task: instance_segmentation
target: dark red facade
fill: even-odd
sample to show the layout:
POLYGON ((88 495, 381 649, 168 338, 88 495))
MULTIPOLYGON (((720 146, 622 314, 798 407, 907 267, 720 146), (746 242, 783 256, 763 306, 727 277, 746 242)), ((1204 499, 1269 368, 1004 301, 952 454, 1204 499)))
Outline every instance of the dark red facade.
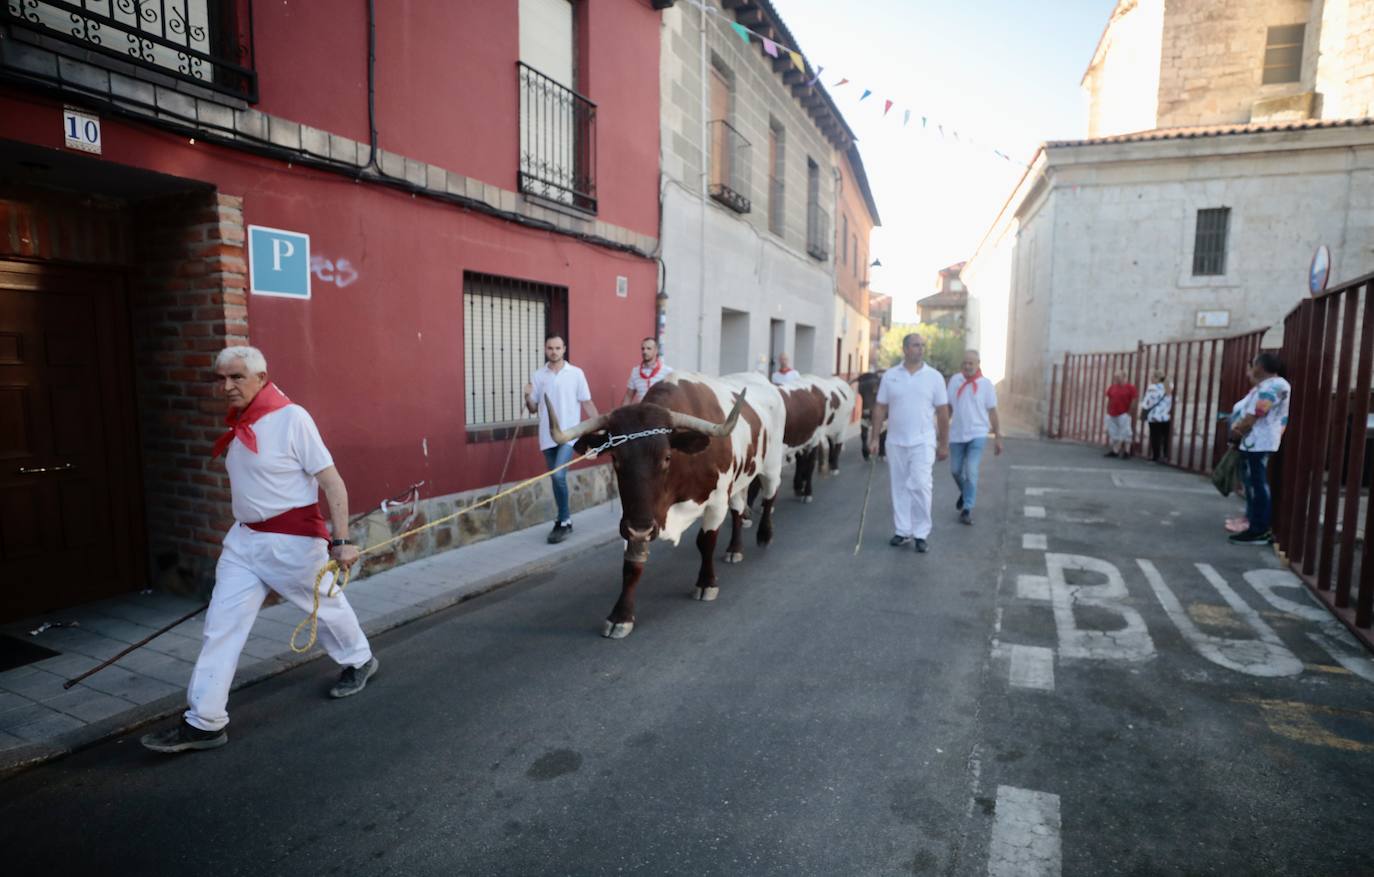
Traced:
MULTIPOLYGON (((96 96, 8 70, 0 82, 0 142, 6 190, 0 192, 0 260, 101 265, 125 278, 131 290, 129 356, 139 361, 140 460, 162 456, 206 489, 186 503, 216 506, 205 518, 180 526, 175 543, 213 553, 215 530, 228 514, 220 471, 200 458, 218 410, 207 392, 209 356, 218 346, 246 339, 266 353, 273 379, 312 412, 348 484, 354 511, 365 510, 421 480, 429 497, 497 483, 508 451, 502 436, 465 427, 463 273, 467 271, 566 287, 570 360, 586 369, 596 403, 605 410, 618 401, 641 337, 654 333, 658 271, 648 252, 613 245, 657 236, 659 14, 640 0, 577 0, 577 90, 596 104, 596 213, 585 217, 602 243, 515 222, 411 191, 291 161, 289 156, 196 136, 183 121, 140 117, 96 96), (242 229, 250 224, 309 233, 312 256, 348 262, 349 271, 315 275, 309 301, 249 295, 242 229), (198 213, 170 239, 148 233, 163 211, 148 212, 150 179, 183 181, 198 213), (63 105, 76 106, 102 119, 102 154, 92 158, 63 146, 63 105), (86 232, 93 198, 118 214, 115 249, 90 256, 61 244, 86 232), (156 315, 138 310, 150 263, 170 254, 187 267, 162 272, 156 315), (156 322, 162 347, 141 356, 139 320, 156 322), (156 421, 179 439, 160 452, 149 428, 156 421), (201 286, 210 283, 211 298, 192 300, 201 286), (628 295, 617 294, 617 278, 628 279, 628 295), (47 177, 27 170, 47 163, 47 177)), ((528 200, 517 192, 520 115, 516 70, 519 53, 518 0, 457 3, 417 0, 376 5, 375 115, 380 149, 501 189, 519 211, 528 200)), ((363 143, 359 160, 368 157, 368 23, 366 3, 254 3, 252 41, 259 99, 252 109, 363 143)), ((520 438, 506 479, 532 475, 543 467, 533 438, 520 438)), ((162 497, 178 495, 145 479, 147 516, 157 544, 162 497)))

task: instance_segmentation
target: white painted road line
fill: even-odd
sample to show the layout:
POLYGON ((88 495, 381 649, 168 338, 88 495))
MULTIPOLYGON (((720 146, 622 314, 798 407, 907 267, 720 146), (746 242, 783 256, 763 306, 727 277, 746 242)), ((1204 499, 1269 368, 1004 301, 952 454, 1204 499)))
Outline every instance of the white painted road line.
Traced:
POLYGON ((1042 496, 1051 493, 1067 492, 1066 488, 1042 487, 1026 487, 1024 493, 1028 496, 1042 496))
POLYGON ((1047 514, 1045 507, 1041 506, 1036 506, 1028 505, 1024 507, 1024 515, 1028 518, 1045 518, 1047 514))
POLYGON ((1058 795, 1006 786, 998 786, 995 814, 989 853, 988 877, 1060 877, 1062 870, 1060 799, 1058 795))
POLYGON ((1009 683, 1014 687, 1048 691, 1055 691, 1054 672, 1054 653, 1052 649, 1037 646, 1009 645, 1010 655, 1009 683))
POLYGON ((1051 600, 1051 593, 1048 576, 1022 574, 1017 577, 1017 595, 1019 599, 1046 601, 1051 600))
POLYGON ((1022 547, 1026 550, 1035 550, 1046 551, 1048 547, 1046 534, 1037 534, 1025 533, 1022 538, 1022 547))

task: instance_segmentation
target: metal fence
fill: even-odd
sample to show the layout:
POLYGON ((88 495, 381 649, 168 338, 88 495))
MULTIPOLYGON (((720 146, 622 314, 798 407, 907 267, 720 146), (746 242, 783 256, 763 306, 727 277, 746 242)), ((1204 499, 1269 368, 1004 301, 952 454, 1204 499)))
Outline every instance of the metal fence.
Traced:
POLYGON ((157 69, 160 73, 255 102, 257 98, 257 77, 254 69, 251 0, 44 0, 8 0, 0 5, 0 22, 133 64, 157 69))
POLYGON ((569 205, 590 212, 597 211, 596 179, 596 103, 522 62, 517 62, 520 101, 519 188, 522 193, 569 205))
POLYGON ((1270 480, 1275 489, 1275 536, 1280 553, 1332 611, 1372 648, 1371 623, 1374 619, 1374 560, 1365 530, 1370 512, 1371 373, 1374 369, 1374 275, 1368 275, 1304 301, 1285 318, 1281 356, 1292 390, 1289 425, 1279 452, 1271 464, 1270 480))
POLYGON ((522 387, 542 361, 545 335, 554 331, 566 336, 567 288, 468 271, 463 276, 464 329, 465 423, 468 428, 491 428, 521 423, 533 418, 524 407, 522 387))
MULTIPOLYGON (((1066 354, 1063 364, 1053 366, 1050 395, 1049 430, 1050 437, 1094 443, 1105 442, 1106 391, 1115 373, 1123 372, 1142 393, 1156 370, 1164 371, 1173 400, 1165 462, 1180 469, 1208 473, 1225 449, 1226 421, 1232 406, 1249 391, 1248 364, 1259 351, 1264 329, 1223 338, 1150 344, 1140 343, 1134 352, 1066 354)), ((1137 417, 1132 431, 1137 452, 1148 449, 1148 431, 1145 422, 1137 417)))

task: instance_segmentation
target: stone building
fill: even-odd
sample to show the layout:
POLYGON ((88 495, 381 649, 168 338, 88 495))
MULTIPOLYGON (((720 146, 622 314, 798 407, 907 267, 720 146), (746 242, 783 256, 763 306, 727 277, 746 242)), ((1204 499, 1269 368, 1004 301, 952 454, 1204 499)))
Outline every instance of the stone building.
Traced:
POLYGON ((930 323, 954 330, 964 329, 967 300, 967 290, 961 278, 961 273, 965 263, 960 262, 942 269, 937 274, 937 291, 933 294, 917 301, 918 318, 921 323, 930 323))
POLYGON ((881 223, 857 145, 852 145, 839 156, 837 175, 837 222, 833 263, 835 280, 835 373, 851 376, 867 370, 869 361, 870 333, 868 295, 870 258, 869 242, 872 229, 881 223))
MULTIPOLYGON (((982 351, 984 372, 998 382, 1002 404, 1026 420, 1043 423, 1052 365, 1069 352, 1131 350, 1141 341, 1216 337, 1275 324, 1307 291, 1307 268, 1319 244, 1330 247, 1332 280, 1356 276, 1374 269, 1374 119, 1369 119, 1374 84, 1374 0, 1269 0, 1265 2, 1121 0, 1113 13, 1082 82, 1089 106, 1089 139, 1044 143, 961 274, 969 290, 968 342, 982 351)), ((1278 344, 1277 330, 1265 342, 1278 344)))
POLYGON ((799 70, 786 50, 770 57, 758 38, 741 39, 735 23, 793 49, 798 45, 769 2, 742 0, 705 13, 697 4, 677 3, 663 12, 660 77, 662 163, 661 254, 666 276, 665 359, 675 367, 714 373, 772 370, 777 354, 788 351, 800 371, 830 371, 838 330, 831 218, 836 212, 836 155, 852 146, 855 137, 809 68, 799 70))

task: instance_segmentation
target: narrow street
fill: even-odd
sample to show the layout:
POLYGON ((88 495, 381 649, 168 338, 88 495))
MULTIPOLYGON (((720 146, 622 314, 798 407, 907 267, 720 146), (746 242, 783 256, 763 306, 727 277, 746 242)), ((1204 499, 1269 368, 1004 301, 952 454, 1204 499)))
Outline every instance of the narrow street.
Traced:
POLYGON ((1221 520, 1233 510, 1202 479, 1135 461, 1104 460, 1094 448, 1021 440, 985 460, 975 527, 959 526, 946 467, 936 468, 936 527, 928 556, 891 548, 885 465, 877 465, 861 553, 853 553, 867 470, 851 442, 839 477, 820 479, 812 506, 780 498, 775 545, 763 551, 749 543, 742 566, 720 565, 720 600, 705 604, 687 599, 696 571, 696 549, 655 544, 632 637, 612 642, 597 635, 618 588, 618 544, 375 639, 383 669, 361 697, 336 703, 324 698, 334 667, 318 661, 235 694, 227 748, 166 759, 142 750, 135 733, 13 777, 0 786, 0 841, 10 873, 266 874, 741 874, 1356 874, 1365 868, 1374 762, 1374 663, 1331 624, 1267 549, 1226 545, 1221 520))

